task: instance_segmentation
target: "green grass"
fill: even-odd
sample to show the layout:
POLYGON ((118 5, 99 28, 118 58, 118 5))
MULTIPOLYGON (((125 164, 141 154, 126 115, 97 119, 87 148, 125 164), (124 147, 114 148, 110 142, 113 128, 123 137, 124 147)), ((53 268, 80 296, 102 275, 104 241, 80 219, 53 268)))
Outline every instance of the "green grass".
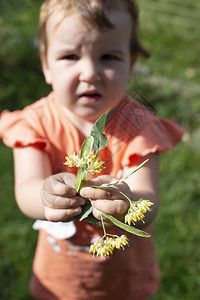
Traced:
MULTIPOLYGON (((199 232, 200 216, 199 202, 200 196, 199 173, 200 149, 200 67, 200 38, 198 33, 200 26, 199 0, 139 0, 141 15, 141 26, 140 30, 143 42, 152 54, 149 60, 140 59, 136 66, 134 76, 128 90, 132 94, 140 101, 152 106, 159 116, 169 118, 176 117, 179 123, 187 129, 187 134, 184 141, 173 150, 161 156, 160 183, 160 210, 155 222, 155 239, 158 259, 162 270, 162 279, 159 292, 151 300, 195 300, 200 299, 200 236, 199 232)), ((37 49, 36 38, 37 15, 41 1, 37 0, 30 0, 6 1, 2 0, 0 4, 0 86, 0 110, 7 109, 14 110, 22 107, 48 93, 49 88, 45 85, 41 71, 37 49)), ((0 224, 1 228, 0 243, 0 299, 29 300, 28 283, 36 243, 37 233, 32 230, 33 221, 23 216, 17 207, 14 197, 14 188, 12 152, 0 142, 0 178, 1 212, 0 224)))
POLYGON ((175 150, 164 155, 161 161, 160 192, 160 200, 161 204, 159 213, 155 223, 155 236, 157 248, 157 252, 161 267, 162 273, 162 279, 160 291, 153 299, 195 299, 199 299, 200 295, 200 264, 199 259, 200 251, 198 246, 200 242, 199 227, 200 216, 199 203, 200 192, 199 181, 199 161, 200 157, 199 152, 191 150, 188 144, 181 144, 175 150))
POLYGON ((32 221, 23 216, 17 207, 14 197, 14 188, 12 150, 5 148, 0 142, 0 151, 1 155, 0 172, 1 210, 0 226, 1 230, 0 241, 0 299, 4 300, 11 299, 21 300, 23 299, 30 300, 28 290, 28 280, 29 280, 36 239, 36 235, 31 228, 32 221))

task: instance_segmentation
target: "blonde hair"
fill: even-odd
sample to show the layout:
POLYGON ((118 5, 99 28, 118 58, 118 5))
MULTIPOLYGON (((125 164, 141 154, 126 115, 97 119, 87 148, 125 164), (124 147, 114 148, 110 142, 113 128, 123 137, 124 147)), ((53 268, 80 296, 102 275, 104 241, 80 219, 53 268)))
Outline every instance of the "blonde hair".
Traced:
POLYGON ((52 14, 59 11, 60 17, 60 22, 65 17, 69 15, 74 12, 78 12, 82 18, 91 24, 95 26, 100 30, 107 28, 113 28, 114 26, 110 22, 106 15, 106 12, 112 9, 126 9, 130 13, 132 20, 132 31, 130 45, 130 49, 131 55, 137 54, 136 55, 140 54, 146 57, 149 57, 149 53, 142 46, 139 41, 138 36, 137 30, 138 24, 138 9, 134 1, 135 0, 46 0, 41 7, 39 21, 39 27, 38 32, 39 40, 40 56, 46 56, 47 52, 47 44, 46 27, 47 21, 52 14))

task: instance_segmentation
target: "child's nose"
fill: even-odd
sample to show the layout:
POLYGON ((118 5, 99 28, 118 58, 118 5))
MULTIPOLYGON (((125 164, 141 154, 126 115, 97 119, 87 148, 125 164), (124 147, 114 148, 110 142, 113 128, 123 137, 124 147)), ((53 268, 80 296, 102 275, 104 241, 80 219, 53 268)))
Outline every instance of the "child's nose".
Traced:
POLYGON ((91 82, 99 81, 100 79, 100 69, 97 62, 94 61, 90 59, 86 59, 86 60, 82 62, 81 70, 80 75, 80 81, 91 82))

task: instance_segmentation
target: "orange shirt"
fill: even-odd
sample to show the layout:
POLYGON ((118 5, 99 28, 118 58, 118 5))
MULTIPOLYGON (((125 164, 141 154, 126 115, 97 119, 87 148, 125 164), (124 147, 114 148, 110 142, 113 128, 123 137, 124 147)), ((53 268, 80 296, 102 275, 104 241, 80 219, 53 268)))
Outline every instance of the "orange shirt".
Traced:
MULTIPOLYGON (((97 235, 102 235, 102 231, 84 221, 76 222, 77 232, 70 240, 53 240, 59 251, 53 250, 49 235, 41 229, 33 267, 33 275, 31 283, 31 289, 34 296, 40 299, 61 299, 65 300, 80 299, 102 300, 121 299, 134 300, 149 297, 155 293, 159 284, 159 270, 155 254, 153 238, 140 238, 129 235, 130 241, 130 247, 125 251, 118 251, 112 256, 104 260, 100 258, 92 258, 91 254, 79 251, 71 251, 71 245, 90 245, 92 239, 97 235)), ((104 161, 106 168, 100 174, 109 174, 116 177, 124 167, 134 165, 137 156, 144 156, 156 152, 164 152, 173 148, 180 140, 183 134, 184 130, 178 126, 175 120, 167 120, 154 116, 148 109, 127 96, 121 102, 111 119, 107 120, 105 131, 108 141, 107 147, 100 151, 100 159, 104 161)), ((24 147, 32 145, 48 153, 51 161, 53 172, 76 172, 76 170, 63 165, 65 156, 69 153, 79 152, 82 143, 84 138, 64 113, 61 105, 52 92, 49 96, 40 100, 20 111, 11 112, 5 111, 0 115, 0 137, 8 147, 24 147)), ((152 235, 152 224, 144 229, 152 235)), ((119 234, 125 233, 118 229, 111 229, 119 234)))

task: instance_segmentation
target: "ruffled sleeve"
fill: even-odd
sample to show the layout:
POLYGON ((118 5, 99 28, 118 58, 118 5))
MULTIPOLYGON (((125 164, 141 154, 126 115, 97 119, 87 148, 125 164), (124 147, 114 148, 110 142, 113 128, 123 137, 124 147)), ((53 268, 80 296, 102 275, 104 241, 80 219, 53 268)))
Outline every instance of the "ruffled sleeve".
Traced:
POLYGON ((0 137, 7 146, 12 148, 17 147, 33 146, 48 152, 49 145, 47 140, 45 137, 44 131, 36 115, 32 111, 28 109, 23 109, 25 110, 11 112, 7 111, 3 111, 0 116, 0 137))
POLYGON ((160 118, 155 117, 148 123, 142 129, 128 145, 125 152, 123 159, 122 164, 131 166, 134 161, 135 155, 140 156, 145 156, 151 153, 159 152, 161 153, 165 152, 174 148, 177 143, 181 140, 183 135, 185 131, 182 127, 180 127, 174 119, 168 120, 160 118))

